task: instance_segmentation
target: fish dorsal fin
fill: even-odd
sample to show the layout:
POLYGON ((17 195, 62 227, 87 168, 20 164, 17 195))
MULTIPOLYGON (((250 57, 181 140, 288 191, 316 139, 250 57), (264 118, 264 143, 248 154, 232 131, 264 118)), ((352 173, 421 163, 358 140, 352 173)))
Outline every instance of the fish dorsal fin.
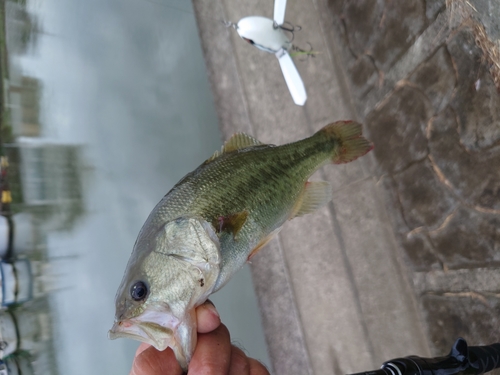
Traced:
POLYGON ((236 133, 229 139, 225 143, 223 147, 223 153, 230 152, 235 150, 257 145, 261 145, 263 143, 251 136, 244 133, 236 133))
POLYGON ((209 162, 217 158, 223 154, 226 153, 247 147, 258 145, 262 145, 263 143, 253 137, 248 135, 244 133, 236 133, 230 138, 225 142, 220 151, 218 150, 205 162, 209 162))
POLYGON ((303 192, 296 203, 291 215, 290 219, 314 212, 317 209, 327 204, 332 198, 332 188, 329 182, 322 181, 316 181, 312 182, 306 182, 305 188, 303 192))

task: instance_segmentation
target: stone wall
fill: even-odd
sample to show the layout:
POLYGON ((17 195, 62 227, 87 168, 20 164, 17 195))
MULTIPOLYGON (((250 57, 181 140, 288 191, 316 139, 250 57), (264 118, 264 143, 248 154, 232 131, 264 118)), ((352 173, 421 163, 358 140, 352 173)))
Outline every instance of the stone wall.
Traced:
POLYGON ((427 327, 433 354, 440 354, 447 350, 457 336, 462 336, 474 344, 484 344, 500 340, 499 301, 500 284, 497 276, 484 283, 484 276, 498 275, 500 262, 500 87, 496 75, 499 71, 498 49, 500 6, 498 1, 413 1, 405 2, 383 1, 334 1, 323 4, 331 16, 330 25, 341 37, 342 57, 357 112, 366 124, 369 135, 375 144, 376 174, 385 188, 392 224, 406 264, 413 275, 413 282, 427 327))

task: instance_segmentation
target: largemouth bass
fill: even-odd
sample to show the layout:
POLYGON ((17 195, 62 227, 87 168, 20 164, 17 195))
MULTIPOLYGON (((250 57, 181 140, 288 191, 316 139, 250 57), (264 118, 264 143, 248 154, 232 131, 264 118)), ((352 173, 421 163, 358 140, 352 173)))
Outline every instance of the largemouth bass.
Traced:
POLYGON ((225 143, 223 147, 194 171, 188 174, 172 188, 151 212, 139 234, 117 293, 115 322, 109 333, 111 339, 127 337, 148 343, 161 351, 171 346, 181 367, 186 370, 196 345, 196 323, 195 308, 228 282, 237 270, 275 235, 287 220, 312 212, 330 201, 332 195, 330 183, 321 181, 309 183, 308 178, 320 167, 329 163, 341 164, 352 161, 365 154, 373 148, 372 144, 361 136, 361 125, 354 122, 338 122, 326 126, 309 138, 282 146, 266 145, 245 134, 236 134, 225 143))

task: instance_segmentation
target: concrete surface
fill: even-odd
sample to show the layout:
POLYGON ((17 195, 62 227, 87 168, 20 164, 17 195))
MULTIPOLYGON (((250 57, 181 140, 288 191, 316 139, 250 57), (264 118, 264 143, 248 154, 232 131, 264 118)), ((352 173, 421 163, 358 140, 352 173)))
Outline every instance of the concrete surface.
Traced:
POLYGON ((220 19, 236 22, 246 15, 272 16, 272 1, 193 0, 207 68, 224 138, 238 131, 246 132, 266 143, 280 144, 306 137, 330 122, 342 119, 355 119, 365 123, 365 133, 375 144, 375 150, 364 158, 344 166, 327 166, 314 177, 333 182, 335 189, 332 203, 320 212, 290 221, 276 239, 252 261, 252 274, 259 298, 274 374, 343 374, 377 368, 384 360, 412 354, 424 356, 445 354, 459 335, 476 345, 500 341, 498 268, 500 264, 500 169, 494 167, 500 159, 500 98, 495 79, 495 46, 499 15, 495 0, 471 2, 451 1, 448 10, 443 0, 416 0, 411 2, 322 0, 289 1, 285 18, 303 29, 295 34, 294 44, 307 50, 309 42, 318 53, 315 57, 294 59, 309 96, 304 108, 293 105, 275 58, 242 42, 235 31, 224 27, 220 19), (487 39, 477 36, 482 29, 487 39), (472 3, 478 8, 465 8, 472 3))

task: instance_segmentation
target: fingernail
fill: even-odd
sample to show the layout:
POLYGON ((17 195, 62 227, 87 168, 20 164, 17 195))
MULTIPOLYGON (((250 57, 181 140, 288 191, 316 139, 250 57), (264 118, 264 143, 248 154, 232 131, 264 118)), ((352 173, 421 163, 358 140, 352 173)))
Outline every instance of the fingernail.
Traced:
POLYGON ((220 318, 220 316, 214 304, 209 300, 208 299, 205 303, 207 309, 216 316, 220 318))

